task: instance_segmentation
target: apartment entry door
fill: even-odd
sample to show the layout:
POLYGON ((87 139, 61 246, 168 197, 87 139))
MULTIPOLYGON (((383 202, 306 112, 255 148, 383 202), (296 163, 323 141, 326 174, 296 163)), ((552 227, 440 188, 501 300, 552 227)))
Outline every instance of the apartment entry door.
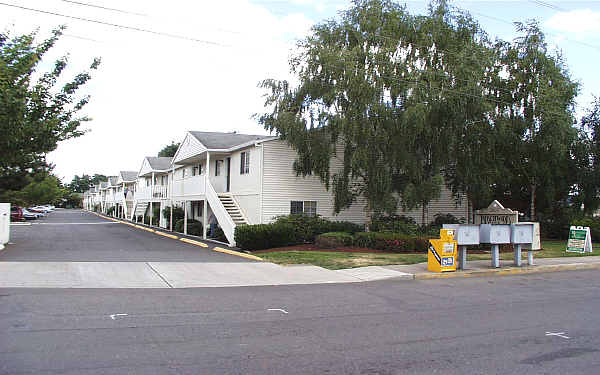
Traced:
POLYGON ((229 157, 227 157, 226 162, 226 192, 230 192, 230 183, 231 177, 230 179, 231 162, 231 158, 229 157))

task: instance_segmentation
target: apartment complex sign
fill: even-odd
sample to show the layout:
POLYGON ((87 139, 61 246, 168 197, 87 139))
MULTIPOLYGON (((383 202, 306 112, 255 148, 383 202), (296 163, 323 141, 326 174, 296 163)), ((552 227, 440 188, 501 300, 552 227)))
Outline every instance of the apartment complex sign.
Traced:
POLYGON ((495 200, 486 208, 481 210, 477 210, 475 214, 475 224, 513 224, 518 222, 518 212, 504 207, 501 203, 495 200))

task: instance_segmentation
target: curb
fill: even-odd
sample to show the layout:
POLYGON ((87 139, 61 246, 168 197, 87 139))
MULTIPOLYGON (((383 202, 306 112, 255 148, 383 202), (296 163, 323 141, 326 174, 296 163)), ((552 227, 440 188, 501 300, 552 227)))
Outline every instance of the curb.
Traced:
MULTIPOLYGON (((91 212, 98 216, 112 221, 127 225, 163 236, 169 238, 205 248, 209 248, 209 245, 203 242, 190 239, 183 237, 178 237, 178 236, 140 225, 134 223, 113 218, 95 212, 91 212)), ((260 261, 264 261, 262 258, 252 255, 232 250, 225 249, 220 247, 213 247, 213 251, 224 253, 231 255, 242 257, 248 259, 260 261)))
POLYGON ((577 270, 600 269, 600 262, 596 262, 592 263, 577 263, 552 265, 528 266, 520 268, 497 269, 493 270, 449 272, 445 273, 420 273, 414 274, 414 279, 422 280, 433 279, 460 278, 495 276, 502 276, 533 273, 544 273, 577 270))
POLYGON ((213 250, 219 252, 237 256, 245 258, 254 260, 263 261, 263 259, 259 257, 252 255, 239 252, 231 250, 224 249, 219 247, 214 247, 213 250))

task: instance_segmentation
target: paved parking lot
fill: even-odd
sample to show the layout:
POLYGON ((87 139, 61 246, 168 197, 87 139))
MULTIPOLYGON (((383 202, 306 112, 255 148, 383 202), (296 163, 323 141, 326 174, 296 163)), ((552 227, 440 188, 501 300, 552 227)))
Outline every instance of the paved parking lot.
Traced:
POLYGON ((0 262, 14 261, 23 262, 184 262, 213 262, 224 263, 231 262, 240 263, 253 261, 242 258, 212 251, 213 245, 208 241, 209 247, 204 248, 168 238, 102 218, 82 210, 57 210, 45 218, 25 223, 30 225, 11 225, 11 243, 4 251, 0 251, 0 262))

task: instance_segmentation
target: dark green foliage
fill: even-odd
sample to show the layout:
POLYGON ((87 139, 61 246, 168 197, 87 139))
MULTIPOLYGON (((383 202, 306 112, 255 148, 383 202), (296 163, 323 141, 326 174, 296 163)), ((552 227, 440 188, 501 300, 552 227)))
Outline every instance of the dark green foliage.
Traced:
POLYGON ((440 230, 443 226, 443 224, 459 224, 464 223, 452 214, 436 214, 434 221, 427 225, 422 225, 419 229, 420 234, 428 237, 435 238, 439 236, 440 230))
POLYGON ((115 212, 115 208, 116 207, 112 206, 107 209, 107 215, 112 217, 115 212))
POLYGON ((106 176, 98 174, 91 176, 85 174, 80 177, 78 175, 74 176, 74 177, 68 187, 72 192, 83 193, 88 190, 95 185, 97 185, 101 182, 105 182, 109 180, 106 176))
POLYGON ((354 238, 351 234, 343 232, 328 232, 317 236, 315 241, 315 245, 320 248, 329 249, 347 246, 352 246, 354 242, 354 238))
POLYGON ((399 253, 426 253, 429 245, 428 238, 399 233, 383 232, 363 232, 355 234, 355 239, 354 244, 355 246, 399 253))
POLYGON ((288 224, 294 227, 296 235, 296 244, 307 243, 314 243, 316 236, 323 233, 330 232, 343 232, 354 233, 363 230, 363 226, 348 222, 338 221, 330 221, 317 216, 316 217, 312 217, 304 215, 288 215, 286 216, 281 216, 276 219, 276 223, 281 224, 288 224))
POLYGON ((176 143, 172 141, 171 144, 166 146, 160 151, 159 152, 157 156, 160 157, 174 157, 177 150, 180 144, 181 143, 176 143))
MULTIPOLYGON (((202 223, 196 220, 192 219, 187 219, 187 234, 197 236, 203 235, 203 228, 202 223)), ((181 233, 185 232, 184 231, 184 218, 176 221, 174 228, 174 231, 181 233)))
MULTIPOLYGON (((44 56, 54 45, 62 34, 64 26, 53 31, 50 38, 35 45, 36 32, 26 35, 14 36, 5 31, 0 33, 0 190, 20 190, 27 184, 25 177, 34 175, 42 170, 48 172, 52 168, 46 161, 46 154, 56 149, 58 142, 84 135, 85 131, 79 129, 80 125, 90 119, 84 116, 79 117, 78 113, 89 102, 89 97, 78 95, 78 89, 89 81, 91 75, 87 72, 81 73, 69 80, 61 87, 57 86, 59 82, 64 82, 64 73, 69 59, 65 56, 55 61, 52 68, 45 72, 37 70, 42 64, 44 56)), ((97 69, 100 59, 95 59, 90 66, 90 70, 97 69)))
POLYGON ((250 250, 258 250, 292 245, 297 244, 297 233, 295 229, 291 224, 283 223, 272 223, 274 224, 241 225, 236 227, 234 236, 237 246, 243 249, 250 250))
POLYGON ((217 241, 224 242, 228 242, 226 237, 221 227, 219 226, 217 226, 214 234, 211 238, 217 241))
POLYGON ((371 223, 369 226, 369 230, 373 232, 389 232, 400 233, 408 235, 416 235, 419 231, 419 227, 413 219, 409 217, 398 215, 389 215, 385 216, 378 216, 373 218, 371 223))
MULTIPOLYGON (((173 208, 173 225, 175 225, 178 221, 183 219, 185 214, 183 208, 175 206, 173 208)), ((167 226, 169 226, 170 221, 171 209, 170 207, 167 207, 163 209, 163 215, 166 219, 167 226)))

